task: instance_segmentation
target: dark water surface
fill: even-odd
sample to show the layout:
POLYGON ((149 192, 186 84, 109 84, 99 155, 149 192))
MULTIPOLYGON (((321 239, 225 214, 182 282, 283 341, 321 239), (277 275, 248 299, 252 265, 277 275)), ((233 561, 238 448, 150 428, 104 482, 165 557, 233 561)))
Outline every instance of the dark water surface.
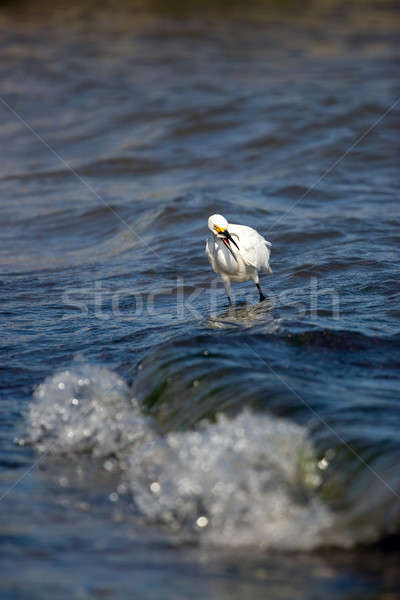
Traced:
POLYGON ((0 13, 1 146, 0 211, 1 394, 0 454, 2 598, 266 599, 391 599, 399 596, 400 472, 399 143, 399 13, 395 3, 342 2, 186 4, 91 5, 3 4, 0 13), (261 280, 268 300, 258 305, 253 284, 234 284, 236 308, 228 312, 223 288, 210 269, 204 253, 207 217, 217 211, 232 221, 257 227, 272 243, 272 273, 261 280))

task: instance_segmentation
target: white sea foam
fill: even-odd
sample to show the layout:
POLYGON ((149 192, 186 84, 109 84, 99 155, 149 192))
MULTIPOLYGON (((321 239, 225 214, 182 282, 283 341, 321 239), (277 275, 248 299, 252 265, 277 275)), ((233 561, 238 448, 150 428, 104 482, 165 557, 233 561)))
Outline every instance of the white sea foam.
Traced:
POLYGON ((35 391, 28 417, 29 423, 28 441, 34 444, 38 450, 51 455, 89 453, 96 457, 105 457, 111 455, 121 455, 123 449, 133 443, 144 431, 143 426, 144 420, 134 402, 130 399, 128 387, 124 381, 114 373, 104 368, 86 365, 81 365, 70 370, 64 371, 47 378, 35 391))
POLYGON ((322 543, 324 530, 331 525, 331 515, 312 492, 317 482, 314 457, 304 429, 289 422, 264 415, 255 415, 246 410, 233 419, 220 416, 216 424, 206 423, 195 431, 171 433, 164 438, 153 439, 130 457, 130 481, 137 504, 150 521, 158 521, 190 537, 201 536, 202 541, 215 545, 236 546, 259 546, 269 548, 290 549, 297 548, 308 549, 322 543))
POLYGON ((59 455, 89 453, 96 457, 113 456, 121 467, 121 480, 132 489, 134 501, 148 522, 161 524, 185 539, 198 539, 205 543, 229 546, 255 546, 284 549, 310 549, 326 542, 326 533, 332 524, 332 515, 313 492, 318 482, 318 470, 306 429, 283 419, 244 411, 236 417, 219 416, 217 423, 203 423, 196 430, 170 433, 164 436, 157 433, 151 420, 143 415, 125 383, 115 374, 101 367, 82 366, 51 376, 37 388, 29 414, 29 440, 39 451, 59 455))

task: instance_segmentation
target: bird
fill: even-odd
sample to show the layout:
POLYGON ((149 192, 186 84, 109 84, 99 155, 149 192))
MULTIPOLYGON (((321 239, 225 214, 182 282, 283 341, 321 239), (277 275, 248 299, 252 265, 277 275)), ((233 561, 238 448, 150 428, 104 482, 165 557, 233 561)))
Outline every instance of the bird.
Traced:
POLYGON ((214 272, 221 276, 228 299, 229 306, 232 306, 231 295, 231 282, 244 282, 252 279, 258 288, 260 302, 266 300, 259 283, 259 271, 273 273, 269 264, 271 243, 265 239, 254 229, 245 225, 228 223, 225 217, 219 214, 212 214, 208 220, 208 229, 213 233, 208 238, 206 244, 206 254, 214 272))

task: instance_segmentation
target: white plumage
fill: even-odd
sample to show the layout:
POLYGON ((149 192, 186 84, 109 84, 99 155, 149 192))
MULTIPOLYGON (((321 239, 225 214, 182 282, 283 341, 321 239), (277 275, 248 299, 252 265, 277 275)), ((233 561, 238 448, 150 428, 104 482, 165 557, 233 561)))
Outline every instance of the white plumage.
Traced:
POLYGON ((254 229, 245 225, 229 224, 223 215, 211 215, 208 221, 208 227, 213 234, 207 239, 206 248, 206 253, 214 272, 220 275, 223 281, 228 298, 229 304, 231 304, 231 282, 243 282, 252 279, 256 285, 260 296, 260 301, 265 299, 259 284, 259 271, 272 272, 269 263, 271 243, 267 241, 254 229))

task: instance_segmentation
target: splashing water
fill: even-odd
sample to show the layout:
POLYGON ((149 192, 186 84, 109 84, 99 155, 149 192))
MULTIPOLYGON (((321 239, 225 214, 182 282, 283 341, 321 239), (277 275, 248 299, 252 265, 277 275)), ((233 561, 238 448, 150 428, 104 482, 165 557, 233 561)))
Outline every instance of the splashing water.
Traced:
MULTIPOLYGON (((203 422, 193 431, 180 431, 159 435, 152 419, 142 414, 137 403, 130 395, 128 387, 120 377, 104 368, 85 365, 48 377, 36 390, 29 414, 29 435, 27 439, 38 451, 54 455, 90 454, 95 458, 113 457, 120 468, 120 478, 131 489, 134 502, 147 521, 161 525, 184 540, 200 540, 204 543, 234 547, 243 546, 284 549, 309 549, 332 542, 333 513, 320 501, 316 493, 319 481, 315 457, 306 429, 286 420, 266 415, 253 414, 246 409, 233 419, 220 414, 215 423, 203 422)), ((348 545, 350 541, 343 537, 335 542, 348 545)))
POLYGON ((64 371, 48 378, 36 389, 29 414, 30 430, 29 439, 39 451, 54 455, 61 454, 89 452, 95 457, 103 457, 120 451, 124 444, 128 443, 134 414, 130 409, 127 385, 117 375, 103 368, 82 365, 77 369, 64 371))
POLYGON ((306 430, 286 421, 267 416, 258 416, 245 410, 233 419, 220 415, 216 424, 205 423, 195 431, 170 433, 164 438, 158 438, 131 455, 129 476, 136 501, 143 513, 152 521, 164 523, 176 530, 184 528, 185 534, 191 536, 201 535, 203 540, 214 545, 239 546, 256 546, 284 549, 302 548, 309 549, 323 542, 322 534, 331 522, 329 512, 312 493, 318 479, 313 469, 315 463, 312 449, 306 437, 306 430))

